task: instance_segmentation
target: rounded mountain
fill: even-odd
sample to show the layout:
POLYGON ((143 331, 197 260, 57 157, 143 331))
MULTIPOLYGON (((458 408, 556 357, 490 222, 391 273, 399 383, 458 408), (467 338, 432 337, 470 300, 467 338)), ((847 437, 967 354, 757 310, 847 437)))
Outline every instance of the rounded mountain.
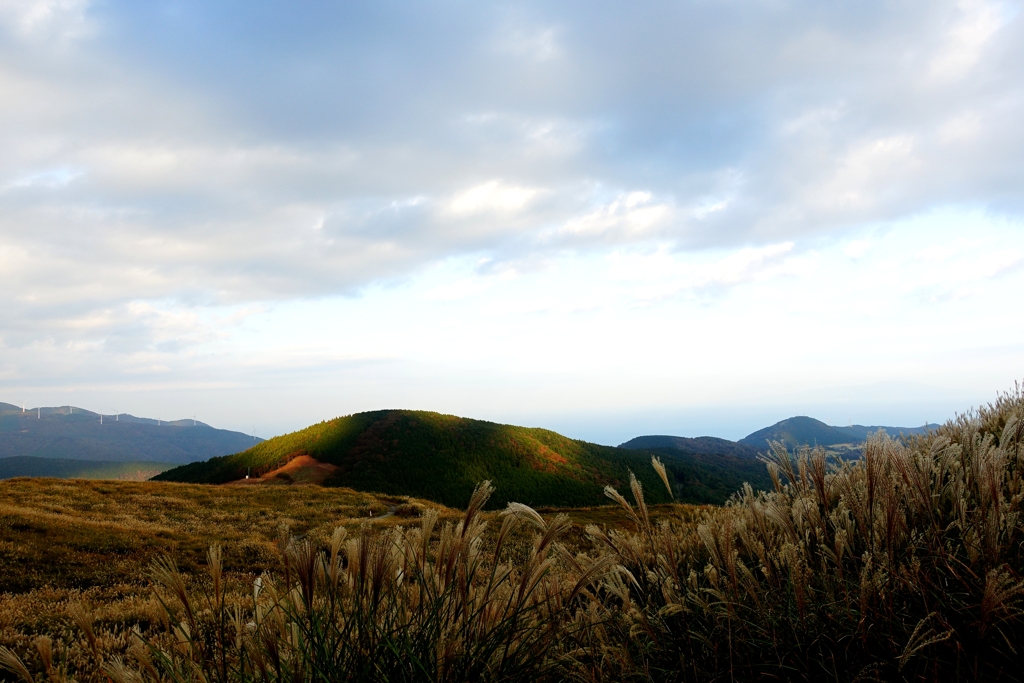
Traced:
POLYGON ((386 410, 354 414, 315 424, 303 430, 266 440, 243 452, 171 469, 153 478, 162 481, 221 484, 276 470, 296 458, 304 456, 338 467, 322 484, 388 494, 426 498, 458 509, 465 505, 477 482, 489 480, 497 487, 489 506, 502 507, 512 501, 538 506, 589 506, 609 503, 602 490, 609 484, 621 490, 628 486, 630 471, 641 481, 649 503, 666 502, 670 497, 651 466, 651 454, 640 451, 621 449, 570 439, 549 430, 520 427, 422 411, 386 410))

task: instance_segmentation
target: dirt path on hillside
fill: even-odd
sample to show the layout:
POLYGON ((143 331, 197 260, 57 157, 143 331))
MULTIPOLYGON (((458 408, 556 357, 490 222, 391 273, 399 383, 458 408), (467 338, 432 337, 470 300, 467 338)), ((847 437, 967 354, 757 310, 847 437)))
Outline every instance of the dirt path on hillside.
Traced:
POLYGON ((245 486, 256 485, 322 484, 338 467, 330 464, 321 462, 307 455, 295 457, 280 468, 267 472, 260 476, 236 480, 225 485, 240 485, 245 486))
MULTIPOLYGON (((261 476, 232 481, 225 484, 231 486, 275 486, 301 484, 321 485, 327 478, 337 470, 337 466, 321 462, 307 455, 292 458, 286 465, 265 473, 261 476)), ((387 511, 378 515, 369 515, 368 519, 374 521, 386 519, 395 515, 398 505, 389 505, 387 511)))

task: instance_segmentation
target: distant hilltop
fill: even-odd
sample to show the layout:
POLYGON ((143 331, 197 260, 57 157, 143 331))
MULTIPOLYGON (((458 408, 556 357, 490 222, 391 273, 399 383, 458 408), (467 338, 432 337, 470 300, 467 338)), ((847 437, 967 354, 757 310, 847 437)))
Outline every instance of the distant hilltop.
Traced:
MULTIPOLYGON (((185 419, 170 421, 138 417, 128 414, 101 414, 74 406, 24 408, 7 403, 0 403, 0 458, 31 458, 40 460, 36 476, 61 476, 55 463, 46 463, 48 459, 133 463, 148 462, 172 465, 188 463, 246 450, 262 440, 239 432, 217 429, 197 420, 185 419)), ((18 472, 34 472, 28 460, 20 460, 18 472)))
POLYGON ((831 426, 819 420, 806 416, 794 416, 754 432, 737 441, 706 436, 693 438, 664 435, 653 435, 636 437, 620 445, 621 448, 650 450, 657 452, 673 451, 694 456, 727 456, 738 459, 756 459, 758 455, 767 451, 771 442, 778 442, 791 449, 803 446, 820 446, 855 456, 869 435, 883 431, 893 438, 923 434, 938 428, 938 424, 930 424, 918 427, 867 426, 861 425, 831 426))
POLYGON ((832 426, 813 418, 805 416, 795 416, 781 421, 769 427, 757 431, 739 440, 737 443, 763 449, 767 447, 768 441, 778 441, 790 448, 801 446, 832 446, 863 443, 869 435, 881 430, 896 439, 901 435, 923 434, 938 428, 938 424, 930 424, 919 427, 866 426, 861 425, 839 426, 832 426))

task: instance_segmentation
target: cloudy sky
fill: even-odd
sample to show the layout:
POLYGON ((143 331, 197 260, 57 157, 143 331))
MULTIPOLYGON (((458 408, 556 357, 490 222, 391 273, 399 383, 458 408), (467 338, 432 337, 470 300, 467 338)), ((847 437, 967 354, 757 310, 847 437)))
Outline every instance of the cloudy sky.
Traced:
POLYGON ((795 413, 833 422, 923 424, 992 399, 1024 376, 1024 20, 1019 2, 733 0, 678 2, 307 2, 0 0, 0 402, 80 406, 171 419, 195 414, 211 424, 269 436, 337 415, 377 408, 408 407, 553 428, 575 437, 613 444, 642 432, 736 437, 795 413))

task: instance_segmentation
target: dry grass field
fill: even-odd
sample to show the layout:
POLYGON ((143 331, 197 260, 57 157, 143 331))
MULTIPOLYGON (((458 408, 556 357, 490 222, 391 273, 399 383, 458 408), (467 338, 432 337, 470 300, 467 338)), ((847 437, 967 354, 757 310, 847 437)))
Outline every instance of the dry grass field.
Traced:
MULTIPOLYGON (((277 573, 283 568, 277 545, 285 528, 290 536, 326 546, 335 527, 347 528, 351 534, 420 524, 423 512, 436 509, 441 521, 458 519, 463 513, 428 501, 309 485, 282 485, 220 486, 165 483, 50 479, 0 480, 0 646, 23 648, 39 633, 71 644, 78 640, 68 607, 78 604, 88 605, 99 633, 122 633, 134 626, 148 627, 160 623, 160 605, 154 601, 146 569, 156 557, 171 556, 186 575, 205 572, 210 544, 222 545, 224 571, 241 585, 247 585, 264 572, 277 573)), ((542 510, 545 517, 566 512, 575 522, 564 539, 573 545, 590 546, 583 529, 588 523, 628 528, 633 524, 620 507, 608 506, 565 510, 551 508, 542 510)), ((651 508, 655 518, 690 517, 700 507, 662 504, 651 508)), ((491 540, 501 522, 484 533, 491 540)), ((116 638, 108 644, 116 650, 124 646, 116 638)), ((492 519, 499 515, 491 511, 482 516, 492 519)))
MULTIPOLYGON (((617 507, 537 511, 512 502, 502 512, 485 512, 493 487, 480 484, 462 512, 419 501, 305 486, 216 486, 15 480, 0 486, 0 559, 5 593, 0 602, 0 672, 12 683, 278 683, 364 681, 593 681, 1021 681, 1019 634, 1024 630, 1024 394, 1020 390, 925 435, 898 442, 881 433, 870 438, 859 461, 831 461, 823 448, 789 452, 777 444, 767 464, 775 490, 758 493, 748 486, 722 507, 646 506, 644 489, 634 477, 627 491, 605 490, 617 507)), ((668 475, 656 459, 652 466, 667 487, 668 475)))
MULTIPOLYGON (((91 657, 83 650, 68 608, 86 604, 99 634, 119 634, 135 626, 146 628, 159 622, 159 605, 154 603, 146 570, 154 557, 172 556, 187 575, 205 567, 210 543, 223 544, 225 569, 240 583, 250 583, 258 574, 278 571, 281 559, 275 545, 286 527, 288 534, 325 544, 336 526, 357 530, 364 526, 384 528, 417 522, 424 511, 434 509, 445 519, 461 514, 436 504, 397 496, 381 496, 344 489, 313 486, 221 486, 39 478, 0 480, 0 645, 21 649, 41 633, 69 646, 69 659, 88 671, 91 657)), ((101 635, 101 643, 115 651, 124 650, 124 642, 101 635)))
POLYGON ((171 554, 188 571, 203 563, 208 546, 216 542, 233 550, 226 558, 228 570, 244 569, 256 573, 273 568, 276 555, 271 550, 283 524, 292 534, 325 542, 336 525, 354 527, 369 522, 384 526, 408 522, 409 516, 393 515, 373 520, 406 505, 414 517, 427 509, 437 509, 444 515, 459 514, 440 505, 398 496, 381 496, 344 489, 331 489, 314 486, 267 486, 237 487, 138 482, 44 479, 13 479, 0 482, 0 593, 19 593, 46 586, 62 589, 87 589, 140 578, 139 571, 156 555, 171 554))
MULTIPOLYGON (((340 525, 354 531, 369 524, 378 529, 415 524, 426 509, 437 509, 442 519, 455 519, 463 513, 425 500, 358 492, 350 489, 300 485, 222 486, 163 483, 46 479, 11 479, 0 483, 0 594, 18 594, 45 587, 53 589, 89 589, 140 580, 140 570, 159 555, 172 555, 186 572, 205 564, 206 551, 213 542, 231 550, 225 556, 226 570, 257 574, 275 569, 280 560, 274 547, 284 525, 292 535, 325 546, 334 528, 340 525)), ((543 515, 568 514, 581 541, 583 526, 594 523, 626 528, 633 524, 618 506, 607 506, 575 509, 541 508, 543 515)), ((692 516, 699 506, 663 505, 651 507, 655 519, 692 516)), ((492 511, 483 517, 497 517, 492 511)))

